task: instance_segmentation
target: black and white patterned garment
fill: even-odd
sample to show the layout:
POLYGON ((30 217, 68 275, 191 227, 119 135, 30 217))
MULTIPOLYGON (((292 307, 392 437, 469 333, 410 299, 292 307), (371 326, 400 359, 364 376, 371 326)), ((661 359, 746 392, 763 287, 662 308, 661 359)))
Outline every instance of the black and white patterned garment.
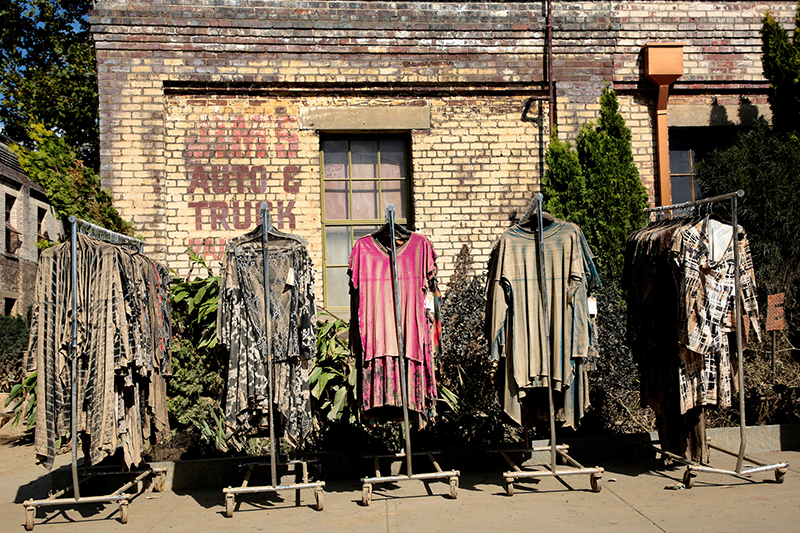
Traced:
MULTIPOLYGON (((121 446, 127 466, 140 464, 144 447, 158 437, 169 433, 164 376, 171 374, 170 345, 170 304, 169 281, 166 268, 133 251, 79 234, 77 238, 78 296, 77 425, 85 453, 86 465, 97 463, 121 446)), ((44 251, 40 257, 29 345, 28 370, 37 370, 37 396, 39 400, 35 436, 35 452, 44 465, 51 468, 55 455, 55 440, 69 434, 71 423, 71 367, 72 319, 71 244, 67 242, 44 251)))
MULTIPOLYGON (((316 352, 316 316, 313 269, 306 244, 302 239, 272 230, 269 235, 270 322, 270 348, 273 361, 273 402, 278 414, 276 418, 276 435, 281 435, 294 445, 301 441, 313 430, 310 405, 309 370, 314 361, 316 352)), ((225 407, 225 416, 229 432, 253 434, 268 426, 268 365, 265 355, 264 287, 262 234, 259 226, 256 230, 230 241, 227 246, 221 275, 218 311, 218 335, 220 342, 229 349, 228 376, 225 407)))
MULTIPOLYGON (((735 287, 733 242, 731 226, 705 219, 678 233, 671 249, 675 262, 681 268, 679 277, 680 301, 680 361, 679 370, 680 404, 682 413, 696 406, 702 405, 731 406, 732 393, 736 390, 733 367, 735 346, 731 347, 728 334, 734 330, 735 287)), ((747 236, 740 226, 738 235, 740 266, 740 297, 743 313, 747 313, 760 341, 759 315, 756 297, 756 285, 747 236)))

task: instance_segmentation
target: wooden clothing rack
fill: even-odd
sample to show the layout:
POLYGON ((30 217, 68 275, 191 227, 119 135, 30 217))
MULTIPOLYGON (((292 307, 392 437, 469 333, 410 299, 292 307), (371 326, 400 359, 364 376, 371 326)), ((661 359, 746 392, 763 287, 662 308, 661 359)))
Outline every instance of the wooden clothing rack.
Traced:
MULTIPOLYGON (((526 434, 526 449, 516 449, 492 450, 501 455, 513 470, 503 473, 507 496, 514 496, 514 483, 524 479, 544 477, 559 477, 573 475, 589 475, 591 490, 599 493, 602 489, 601 479, 605 469, 599 466, 586 468, 568 454, 568 447, 564 445, 558 445, 556 439, 556 426, 552 379, 547 379, 550 437, 550 447, 529 448, 527 441, 527 430, 526 434), (550 465, 538 465, 548 467, 550 470, 523 470, 509 457, 508 453, 517 452, 529 453, 534 452, 542 452, 550 450, 550 465), (570 466, 557 467, 557 458, 561 459, 570 466)), ((538 273, 541 284, 542 300, 545 324, 546 344, 549 352, 545 358, 547 367, 545 371, 549 377, 551 375, 552 357, 549 328, 549 316, 546 272, 544 263, 543 232, 542 193, 537 193, 523 216, 523 221, 535 214, 538 219, 537 227, 538 259, 538 273)))
POLYGON ((734 263, 734 310, 738 365, 739 407, 740 415, 740 442, 738 453, 710 444, 708 447, 737 458, 735 470, 718 469, 690 460, 654 446, 651 447, 663 456, 688 466, 683 476, 683 483, 686 488, 693 488, 694 478, 701 472, 722 474, 742 478, 758 472, 775 471, 775 482, 782 483, 789 463, 766 464, 746 455, 746 439, 745 395, 742 338, 741 281, 738 230, 738 199, 744 197, 744 190, 734 192, 690 202, 644 209, 644 213, 658 213, 668 211, 688 210, 700 205, 730 200, 733 232, 732 240, 734 263), (745 470, 743 463, 745 459, 757 466, 745 470))
POLYGON ((324 481, 309 482, 308 477, 307 461, 301 460, 290 461, 283 463, 278 462, 275 438, 273 395, 274 386, 273 363, 271 344, 271 322, 269 262, 269 234, 272 229, 271 218, 267 203, 263 202, 260 209, 261 213, 263 248, 264 307, 265 311, 265 340, 262 347, 263 358, 267 361, 268 389, 268 415, 270 450, 270 463, 253 462, 238 466, 247 470, 242 485, 238 487, 229 487, 222 489, 225 496, 225 516, 229 518, 233 516, 236 495, 292 490, 296 490, 296 505, 300 504, 300 490, 305 489, 314 489, 317 510, 321 512, 324 508, 324 481), (271 476, 271 485, 265 486, 247 486, 254 467, 269 464, 271 476), (277 466, 279 465, 292 465, 299 482, 290 484, 278 485, 277 466), (296 471, 299 465, 302 471, 296 471))
POLYGON ((148 468, 142 471, 98 472, 79 472, 77 462, 77 398, 78 394, 77 375, 78 345, 77 292, 77 234, 81 233, 117 245, 136 246, 139 253, 143 251, 144 241, 123 235, 70 215, 71 268, 72 298, 71 318, 72 336, 70 347, 71 371, 71 399, 70 403, 71 413, 71 456, 72 486, 61 490, 42 500, 28 500, 23 503, 26 515, 25 529, 29 531, 33 530, 37 507, 62 506, 115 502, 119 504, 120 522, 126 524, 128 520, 128 508, 131 496, 126 491, 151 476, 156 476, 153 486, 153 491, 163 491, 166 474, 166 468, 148 468), (86 497, 80 496, 80 484, 99 475, 133 475, 137 476, 109 495, 86 497), (71 491, 73 498, 60 498, 71 491))
POLYGON ((398 340, 399 361, 405 447, 404 452, 390 455, 377 455, 373 456, 375 476, 362 478, 363 487, 362 494, 362 504, 368 507, 372 498, 372 488, 373 484, 390 483, 412 480, 428 480, 448 478, 450 486, 450 498, 457 499, 458 484, 460 472, 456 470, 443 471, 433 456, 432 452, 425 452, 437 472, 418 474, 413 474, 408 407, 408 397, 404 342, 401 319, 401 309, 399 293, 399 280, 397 271, 395 221, 395 209, 393 204, 386 207, 385 220, 390 229, 391 245, 390 250, 390 263, 392 275, 393 298, 395 303, 396 325, 398 340), (406 464, 406 475, 382 476, 380 472, 379 457, 405 458, 406 464))

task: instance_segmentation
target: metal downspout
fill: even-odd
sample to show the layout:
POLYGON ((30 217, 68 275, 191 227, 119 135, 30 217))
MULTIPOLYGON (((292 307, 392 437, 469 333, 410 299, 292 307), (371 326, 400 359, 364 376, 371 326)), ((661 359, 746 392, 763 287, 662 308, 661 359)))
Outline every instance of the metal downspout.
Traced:
POLYGON ((546 43, 547 65, 548 98, 549 110, 549 134, 553 134, 556 123, 555 94, 555 85, 553 77, 553 38, 552 15, 552 0, 546 0, 546 43))

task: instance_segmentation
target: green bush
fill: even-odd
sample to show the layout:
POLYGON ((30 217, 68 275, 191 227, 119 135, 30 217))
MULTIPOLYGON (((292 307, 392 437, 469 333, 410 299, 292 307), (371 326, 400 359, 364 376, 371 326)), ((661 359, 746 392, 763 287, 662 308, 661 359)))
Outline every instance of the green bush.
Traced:
POLYGON ((546 155, 548 168, 542 180, 545 198, 544 208, 556 217, 575 223, 582 229, 594 254, 598 269, 604 280, 620 280, 622 275, 626 236, 646 223, 646 216, 643 210, 647 205, 647 195, 634 162, 631 147, 631 133, 619 111, 619 105, 615 92, 606 85, 600 97, 600 116, 597 122, 586 123, 580 130, 574 151, 569 142, 563 142, 552 136, 546 155))
POLYGON ((30 328, 28 316, 22 315, 11 316, 0 315, 0 392, 9 392, 12 386, 21 382, 24 371, 24 354, 27 349, 30 328))
POLYGON ((167 403, 172 427, 179 431, 202 431, 204 425, 214 420, 216 413, 221 411, 224 391, 224 382, 222 374, 224 366, 216 335, 216 317, 219 289, 219 277, 213 275, 202 258, 196 255, 190 249, 186 251, 196 266, 205 269, 207 276, 191 279, 191 272, 185 279, 173 278, 172 287, 172 377, 168 378, 167 403))

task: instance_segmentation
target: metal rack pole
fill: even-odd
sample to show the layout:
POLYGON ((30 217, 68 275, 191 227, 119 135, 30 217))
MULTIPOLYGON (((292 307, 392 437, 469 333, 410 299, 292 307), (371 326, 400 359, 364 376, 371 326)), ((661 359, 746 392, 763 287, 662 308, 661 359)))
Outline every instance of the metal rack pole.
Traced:
POLYGON ((285 464, 302 467, 302 483, 279 485, 277 473, 278 462, 274 418, 274 379, 273 370, 274 366, 271 347, 271 293, 269 269, 269 233, 273 230, 267 201, 260 205, 263 251, 264 305, 265 314, 264 321, 264 342, 262 348, 262 357, 267 361, 268 407, 268 414, 270 449, 270 458, 269 462, 271 479, 271 486, 248 486, 251 473, 254 467, 266 464, 261 462, 239 465, 248 469, 241 487, 225 487, 222 492, 225 496, 225 510, 224 515, 228 518, 232 517, 236 507, 235 499, 237 494, 250 494, 288 490, 296 490, 296 504, 300 505, 300 489, 314 489, 317 510, 321 512, 324 508, 324 481, 309 482, 307 464, 305 460, 291 461, 285 464))
POLYGON ((71 441, 73 492, 75 500, 80 500, 80 493, 77 463, 77 449, 76 445, 77 437, 77 383, 78 379, 77 372, 77 293, 78 289, 77 282, 77 218, 71 215, 69 218, 71 225, 71 272, 72 294, 72 318, 71 367, 71 411, 70 415, 71 429, 71 441))
POLYGON ((744 377, 742 337, 742 315, 740 293, 741 295, 740 265, 738 231, 738 207, 737 200, 741 191, 731 197, 731 202, 733 233, 733 252, 734 258, 735 324, 738 362, 740 427, 740 443, 736 466, 736 472, 741 473, 742 469, 746 446, 746 423, 744 377))
POLYGON ((393 294, 395 302, 397 336, 398 340, 399 364, 404 426, 405 448, 407 475, 412 476, 412 461, 409 422, 408 405, 408 397, 406 371, 404 348, 404 340, 400 315, 401 315, 400 292, 396 258, 395 209, 393 204, 387 207, 386 212, 386 218, 390 228, 391 246, 391 261, 390 265, 392 273, 393 289, 393 294))
POLYGON ((555 413, 551 370, 553 366, 552 361, 553 354, 550 343, 550 325, 543 234, 542 194, 537 192, 521 220, 525 221, 535 212, 537 217, 538 273, 541 285, 542 302, 545 325, 545 340, 547 348, 545 373, 548 377, 548 401, 550 436, 550 443, 548 447, 535 448, 523 451, 539 451, 550 450, 550 471, 525 471, 518 467, 506 453, 520 450, 496 450, 510 466, 513 470, 504 473, 507 495, 514 496, 514 483, 519 480, 543 477, 557 477, 571 475, 589 475, 592 491, 599 492, 603 489, 601 482, 604 471, 602 467, 589 468, 585 467, 569 455, 567 446, 557 444, 556 436, 555 413), (557 470, 556 462, 558 456, 572 467, 557 470))
POLYGON ((262 235, 263 243, 263 261, 265 322, 264 326, 265 336, 262 353, 267 362, 268 384, 268 409, 270 444, 270 466, 272 486, 277 488, 277 474, 274 417, 273 398, 273 364, 271 352, 270 317, 271 310, 270 297, 269 256, 268 230, 271 222, 268 205, 265 201, 261 206, 262 235))
POLYGON ((123 493, 137 483, 152 475, 157 475, 153 490, 157 492, 162 491, 166 473, 165 469, 150 468, 142 472, 138 472, 138 476, 110 495, 80 498, 80 484, 98 474, 94 473, 80 480, 77 464, 78 372, 77 364, 78 356, 78 329, 77 302, 78 296, 77 255, 77 234, 81 233, 98 238, 112 244, 136 245, 141 254, 144 242, 106 229, 70 215, 70 271, 72 296, 71 309, 72 338, 70 343, 71 369, 71 389, 70 412, 72 486, 73 499, 58 499, 70 490, 63 489, 42 500, 27 500, 23 503, 26 514, 25 530, 29 531, 33 530, 37 507, 66 505, 71 503, 75 504, 118 503, 120 507, 120 522, 125 524, 128 520, 129 495, 123 493))
POLYGON ((659 453, 687 465, 687 469, 684 475, 684 485, 688 488, 693 487, 693 477, 698 472, 707 472, 734 475, 739 477, 753 473, 774 470, 776 481, 781 482, 789 463, 781 463, 770 465, 758 463, 758 467, 747 470, 743 470, 747 442, 746 433, 745 393, 742 336, 741 281, 741 269, 739 251, 738 226, 738 199, 744 196, 744 191, 740 189, 734 192, 684 203, 643 209, 647 213, 680 210, 714 202, 731 200, 732 233, 732 241, 734 261, 734 310, 735 330, 737 349, 740 423, 739 427, 740 439, 738 453, 734 453, 715 446, 710 446, 729 455, 736 456, 736 466, 735 471, 731 471, 707 467, 681 457, 656 447, 652 447, 659 453))
POLYGON ((538 267, 541 286, 542 302, 542 306, 545 324, 545 340, 547 351, 545 359, 547 367, 546 372, 548 376, 548 389, 550 440, 551 469, 554 473, 556 469, 557 448, 556 439, 555 413, 554 406, 553 391, 552 360, 553 354, 550 343, 550 333, 549 329, 550 325, 548 299, 546 272, 542 224, 543 226, 542 207, 543 194, 537 193, 534 199, 537 216, 537 233, 538 253, 539 263, 538 267))
POLYGON ((115 232, 81 219, 71 216, 69 219, 72 224, 73 235, 77 225, 80 232, 91 236, 96 235, 102 240, 115 244, 133 245, 138 247, 139 252, 142 253, 144 241, 115 232))
POLYGON ((444 471, 434 458, 431 452, 426 453, 437 472, 418 474, 413 474, 408 407, 408 395, 403 333, 402 335, 400 295, 396 256, 395 209, 393 205, 389 205, 386 209, 385 216, 386 223, 389 225, 391 242, 390 253, 390 266, 392 274, 393 294, 395 301, 396 322, 398 342, 402 405, 404 422, 405 452, 391 456, 394 457, 405 456, 407 475, 382 476, 379 469, 378 455, 373 456, 375 468, 375 476, 360 479, 363 484, 362 505, 368 506, 372 498, 372 485, 376 483, 387 483, 414 479, 419 480, 448 479, 450 486, 450 498, 457 499, 458 480, 461 472, 454 470, 444 471))

